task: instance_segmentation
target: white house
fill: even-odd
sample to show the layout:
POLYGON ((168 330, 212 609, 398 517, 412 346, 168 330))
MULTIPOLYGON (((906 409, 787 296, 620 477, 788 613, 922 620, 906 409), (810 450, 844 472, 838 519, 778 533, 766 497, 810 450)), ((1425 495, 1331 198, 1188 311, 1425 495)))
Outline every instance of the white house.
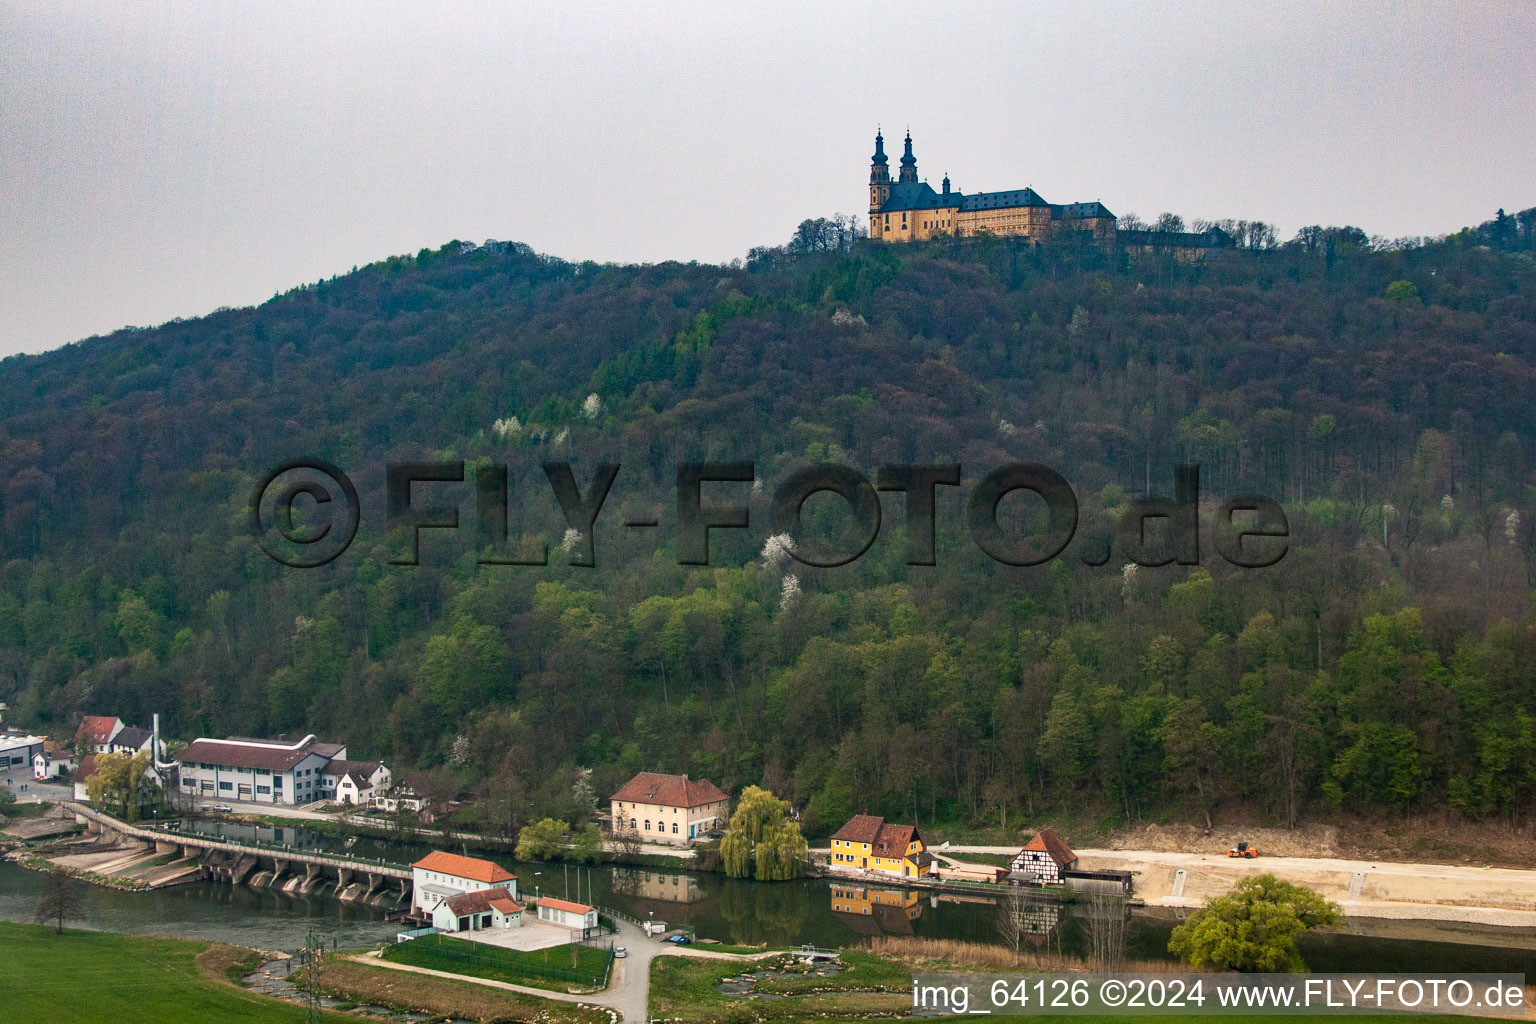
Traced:
POLYGON ((124 723, 116 716, 84 716, 77 730, 75 737, 77 744, 85 748, 84 752, 88 754, 99 752, 109 752, 109 744, 125 727, 124 723))
POLYGON ((524 907, 515 900, 507 887, 495 887, 446 897, 437 904, 432 913, 433 926, 445 932, 458 932, 497 928, 520 927, 524 907))
POLYGON ((391 772, 379 761, 368 762, 334 759, 321 772, 321 783, 323 798, 334 800, 338 803, 353 806, 367 806, 371 801, 374 793, 387 791, 392 783, 391 772))
POLYGON ((597 911, 593 907, 565 900, 542 896, 536 903, 537 916, 539 920, 574 929, 588 930, 597 928, 597 911))
POLYGON ((43 752, 45 744, 43 737, 6 730, 0 732, 0 774, 7 779, 11 779, 18 775, 24 775, 33 769, 35 757, 43 752))
POLYGON ((435 918, 434 912, 442 902, 455 896, 500 888, 506 890, 509 899, 515 901, 517 897, 517 877, 493 862, 442 851, 434 851, 412 865, 413 873, 412 910, 422 916, 435 918))
POLYGON ((395 813, 399 808, 419 813, 430 804, 429 798, 419 795, 409 786, 394 786, 387 784, 381 788, 375 787, 369 801, 372 808, 387 813, 395 813))
POLYGON ((260 803, 304 804, 327 798, 322 783, 323 770, 335 759, 346 759, 345 745, 318 742, 315 736, 309 735, 296 742, 234 738, 219 740, 199 738, 178 753, 180 788, 183 794, 210 800, 236 800, 260 803))
MULTIPOLYGON (((154 739, 152 731, 135 726, 123 726, 105 745, 104 752, 136 754, 150 749, 154 739)), ((162 740, 157 754, 163 757, 166 748, 162 740)), ((104 749, 99 747, 98 752, 104 749)))
POLYGON ((78 762, 73 752, 63 750, 55 751, 44 750, 33 757, 33 776, 36 781, 49 781, 76 770, 78 762))

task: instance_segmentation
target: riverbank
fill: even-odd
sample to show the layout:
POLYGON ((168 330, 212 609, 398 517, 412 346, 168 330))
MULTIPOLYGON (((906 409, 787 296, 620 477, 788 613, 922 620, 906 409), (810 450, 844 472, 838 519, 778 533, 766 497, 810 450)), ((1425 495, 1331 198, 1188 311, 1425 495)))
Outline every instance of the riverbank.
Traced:
MULTIPOLYGON (((1243 878, 1266 873, 1310 889, 1339 904, 1346 918, 1453 923, 1536 935, 1536 870, 1353 860, 1339 858, 1259 856, 1251 859, 1215 854, 1151 850, 1076 849, 1079 870, 1131 872, 1135 899, 1148 908, 1191 910, 1228 891, 1243 878)), ((936 855, 952 865, 974 864, 987 870, 1016 849, 1009 846, 950 845, 936 850, 936 855)), ((856 884, 943 888, 920 881, 869 875, 857 877, 856 884)), ((972 882, 967 890, 982 893, 994 887, 972 882)))

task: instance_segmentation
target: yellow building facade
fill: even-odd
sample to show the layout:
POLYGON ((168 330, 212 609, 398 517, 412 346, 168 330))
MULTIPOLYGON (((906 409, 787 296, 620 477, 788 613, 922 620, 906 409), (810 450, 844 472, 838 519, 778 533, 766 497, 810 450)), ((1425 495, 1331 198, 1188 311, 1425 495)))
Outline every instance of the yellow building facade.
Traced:
POLYGON ((1031 188, 967 195, 953 189, 946 174, 939 192, 919 179, 909 131, 897 178, 892 181, 882 135, 878 131, 870 175, 870 211, 869 234, 872 239, 890 242, 911 242, 943 237, 969 237, 983 234, 1024 237, 1037 242, 1064 232, 1072 232, 1102 249, 1112 249, 1116 242, 1116 218, 1101 202, 1050 204, 1031 188))
POLYGON ((855 816, 832 837, 830 845, 829 867, 834 871, 857 872, 876 872, 903 877, 915 878, 929 873, 932 859, 915 827, 886 823, 883 818, 863 814, 855 816))

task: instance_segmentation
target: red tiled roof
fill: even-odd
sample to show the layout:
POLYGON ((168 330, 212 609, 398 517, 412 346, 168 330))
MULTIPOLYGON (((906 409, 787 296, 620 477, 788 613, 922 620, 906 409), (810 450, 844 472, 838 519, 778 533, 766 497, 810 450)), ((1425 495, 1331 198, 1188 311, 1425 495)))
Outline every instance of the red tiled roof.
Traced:
POLYGON ((873 843, 884 823, 883 817, 858 814, 849 820, 832 838, 844 841, 858 843, 873 843))
POLYGON ((77 738, 83 736, 95 744, 102 745, 107 743, 119 719, 114 716, 84 716, 76 734, 77 738))
POLYGON ((511 901, 509 889, 502 887, 459 894, 448 898, 444 902, 456 915, 482 913, 494 907, 506 913, 511 912, 496 904, 500 903, 509 904, 516 910, 521 910, 520 906, 511 901))
POLYGON ((584 915, 594 909, 589 906, 569 901, 547 897, 543 897, 538 900, 539 906, 546 906, 558 910, 584 915))
MULTIPOLYGON (((509 897, 494 896, 488 900, 489 906, 507 915, 519 913, 524 909, 523 905, 516 902, 509 897)), ((505 892, 505 890, 489 890, 486 892, 505 892)))
POLYGON ((286 771, 314 753, 325 756, 317 743, 297 748, 286 745, 256 745, 266 741, 243 741, 239 742, 196 739, 175 756, 175 760, 184 763, 208 763, 223 766, 242 767, 270 771, 286 771))
POLYGON ((434 851, 412 865, 413 867, 469 879, 489 884, 515 880, 516 876, 492 862, 442 851, 434 851))
POLYGON ((850 819, 832 838, 853 843, 870 844, 872 855, 887 857, 905 857, 910 844, 921 839, 915 826, 887 823, 882 817, 859 814, 850 819))
POLYGON ((359 788, 366 788, 373 775, 383 764, 378 761, 360 761, 335 759, 329 762, 322 770, 322 775, 333 776, 339 779, 344 776, 350 776, 359 788))
POLYGON ((1046 852, 1059 867, 1064 867, 1077 860, 1077 856, 1063 840, 1051 828, 1044 828, 1031 841, 1024 846, 1023 850, 1046 852))
POLYGON ((631 803, 644 803, 689 808, 727 800, 728 796, 707 779, 691 780, 685 775, 672 775, 659 773, 641 772, 621 788, 611 799, 631 803))
POLYGON ((88 755, 80 761, 79 765, 74 774, 73 781, 77 783, 82 783, 88 778, 96 773, 97 769, 96 758, 92 755, 88 755))

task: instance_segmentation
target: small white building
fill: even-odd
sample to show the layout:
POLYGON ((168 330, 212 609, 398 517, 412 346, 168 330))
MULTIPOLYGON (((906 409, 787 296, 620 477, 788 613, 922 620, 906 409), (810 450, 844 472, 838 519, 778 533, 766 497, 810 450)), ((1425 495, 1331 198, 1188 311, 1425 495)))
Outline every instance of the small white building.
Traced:
POLYGON ((35 757, 43 752, 46 740, 42 737, 7 730, 0 732, 0 775, 7 779, 13 779, 18 775, 23 777, 32 771, 35 757))
POLYGON ((393 813, 402 809, 413 812, 419 813, 430 804, 430 799, 417 793, 409 786, 392 786, 386 783, 382 788, 376 787, 370 797, 369 803, 373 809, 386 813, 393 813))
POLYGON ((459 932, 498 928, 521 927, 523 906, 515 901, 509 889, 504 886, 462 893, 442 899, 432 911, 432 925, 444 932, 459 932))
POLYGON ((579 929, 586 932, 597 927, 597 911, 593 907, 565 900, 542 896, 536 903, 537 919, 572 929, 579 929))
POLYGON ((79 764, 73 753, 65 750, 53 751, 44 750, 33 757, 33 776, 36 781, 47 781, 59 778, 76 770, 79 764))
POLYGON ((369 762, 334 759, 321 771, 321 790, 323 798, 348 806, 366 806, 370 804, 375 793, 387 791, 392 783, 392 775, 380 761, 369 762))
MULTIPOLYGON (((103 748, 98 748, 98 752, 123 753, 134 754, 149 750, 154 740, 153 732, 136 726, 122 726, 103 748)), ((165 750, 164 741, 160 741, 158 756, 163 757, 165 750)))
POLYGON ((506 890, 508 898, 515 901, 517 897, 517 877, 493 862, 442 851, 434 851, 412 865, 413 873, 412 910, 418 915, 434 919, 439 904, 459 894, 481 892, 498 888, 506 890))

